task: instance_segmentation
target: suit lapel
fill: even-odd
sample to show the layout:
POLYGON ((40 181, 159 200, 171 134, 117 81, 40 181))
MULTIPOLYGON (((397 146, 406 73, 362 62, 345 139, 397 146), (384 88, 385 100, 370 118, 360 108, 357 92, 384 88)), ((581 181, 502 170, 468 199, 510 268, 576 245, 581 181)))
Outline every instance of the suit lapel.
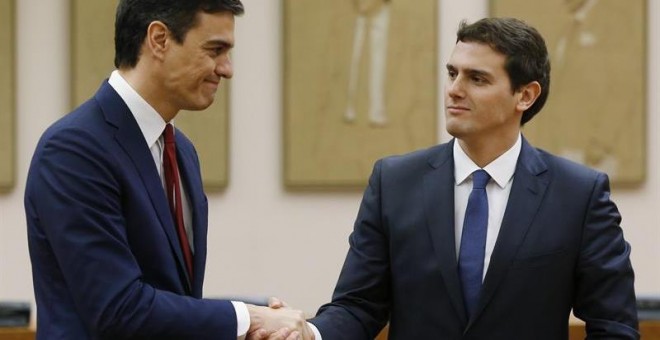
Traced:
POLYGON ((523 138, 521 152, 517 163, 511 190, 501 227, 482 288, 480 302, 468 327, 475 321, 493 296, 499 284, 509 269, 514 257, 524 240, 527 232, 540 206, 548 184, 547 173, 547 167, 536 150, 523 138))
MULTIPOLYGON (((147 191, 153 206, 167 236, 170 246, 176 257, 179 265, 179 272, 186 274, 185 265, 175 226, 157 169, 154 163, 152 155, 132 114, 122 99, 107 82, 104 82, 95 97, 103 111, 107 122, 116 127, 117 131, 115 135, 117 142, 130 157, 147 191)), ((188 281, 185 285, 188 291, 192 291, 190 285, 188 281)))
POLYGON ((456 254, 454 216, 454 192, 455 182, 454 178, 453 141, 440 146, 439 150, 429 160, 429 164, 433 169, 424 176, 424 208, 430 235, 435 252, 440 264, 440 268, 449 298, 463 324, 467 322, 460 280, 458 274, 456 254))
POLYGON ((204 276, 206 254, 207 234, 207 218, 204 199, 204 194, 199 173, 199 169, 197 163, 193 157, 194 151, 188 141, 187 142, 178 129, 176 135, 177 151, 177 158, 181 177, 190 206, 192 215, 192 223, 194 248, 193 267, 194 278, 193 283, 193 296, 201 296, 202 284, 204 276))

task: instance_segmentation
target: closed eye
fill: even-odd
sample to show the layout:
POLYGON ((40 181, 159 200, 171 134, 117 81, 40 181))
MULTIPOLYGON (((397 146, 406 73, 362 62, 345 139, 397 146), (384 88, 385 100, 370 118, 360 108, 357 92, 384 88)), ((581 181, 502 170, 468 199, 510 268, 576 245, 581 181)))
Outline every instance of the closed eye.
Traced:
POLYGON ((480 85, 486 84, 489 82, 483 77, 477 76, 473 76, 471 79, 475 84, 480 85))
POLYGON ((222 55, 228 49, 225 47, 217 47, 215 48, 211 48, 207 49, 208 52, 211 56, 216 57, 222 55))
POLYGON ((204 47, 208 54, 214 58, 227 53, 232 48, 231 44, 224 41, 216 40, 207 43, 204 47))

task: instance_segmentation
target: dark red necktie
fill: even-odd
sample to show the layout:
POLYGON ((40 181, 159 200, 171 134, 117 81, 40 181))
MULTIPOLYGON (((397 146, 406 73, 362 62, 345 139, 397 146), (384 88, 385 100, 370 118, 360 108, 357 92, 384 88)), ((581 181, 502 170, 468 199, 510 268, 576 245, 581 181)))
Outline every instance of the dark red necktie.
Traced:
POLYGON ((181 196, 181 188, 179 178, 179 173, 176 152, 176 148, 173 127, 171 124, 166 124, 164 135, 165 148, 163 164, 165 176, 166 189, 171 212, 175 223, 180 244, 190 281, 193 279, 193 257, 184 224, 181 196))

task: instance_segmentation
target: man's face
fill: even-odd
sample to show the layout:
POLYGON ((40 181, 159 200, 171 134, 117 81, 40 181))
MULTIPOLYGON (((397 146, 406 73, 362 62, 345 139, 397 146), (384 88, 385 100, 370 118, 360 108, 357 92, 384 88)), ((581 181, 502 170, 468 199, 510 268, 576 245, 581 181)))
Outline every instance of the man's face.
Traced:
POLYGON ((445 88, 445 102, 446 124, 447 131, 453 136, 466 141, 473 140, 490 141, 494 138, 510 137, 519 131, 522 112, 516 107, 520 94, 512 91, 509 77, 504 68, 506 57, 485 44, 459 41, 456 45, 447 64, 448 79, 445 88))
POLYGON ((170 38, 171 45, 164 57, 163 72, 165 95, 170 98, 162 98, 169 101, 175 110, 204 110, 213 103, 221 78, 232 78, 233 70, 229 53, 234 44, 234 15, 229 12, 221 12, 212 14, 200 12, 197 17, 197 24, 186 33, 183 43, 179 44, 170 38))

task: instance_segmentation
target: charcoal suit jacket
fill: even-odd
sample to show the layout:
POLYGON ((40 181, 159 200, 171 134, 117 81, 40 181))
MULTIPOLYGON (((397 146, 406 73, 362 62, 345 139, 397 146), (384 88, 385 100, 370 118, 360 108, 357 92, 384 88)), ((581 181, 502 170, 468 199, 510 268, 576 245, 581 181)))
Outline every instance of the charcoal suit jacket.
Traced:
POLYGON ((623 237, 618 209, 610 199, 609 181, 606 175, 534 148, 524 138, 504 216, 483 284, 479 302, 472 317, 467 317, 457 265, 454 217, 454 179, 453 142, 408 154, 382 159, 375 164, 349 241, 350 247, 331 302, 323 306, 311 321, 319 330, 324 340, 373 339, 389 320, 389 339, 567 339, 570 310, 585 321, 590 338, 638 339, 634 287, 634 275, 629 258, 630 247, 623 237))

